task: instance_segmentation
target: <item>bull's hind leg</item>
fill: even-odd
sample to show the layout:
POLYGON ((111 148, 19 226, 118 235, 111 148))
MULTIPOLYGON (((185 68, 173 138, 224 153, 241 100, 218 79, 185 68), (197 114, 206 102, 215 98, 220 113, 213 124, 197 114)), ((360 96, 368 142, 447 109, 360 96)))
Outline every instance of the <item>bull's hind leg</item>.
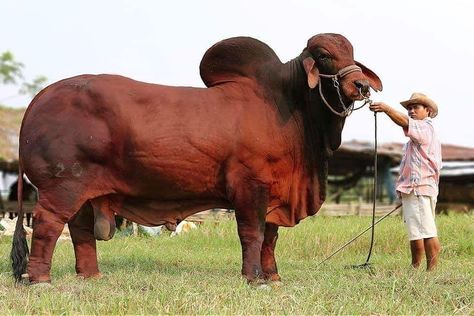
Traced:
POLYGON ((50 273, 52 256, 56 242, 64 227, 66 221, 50 208, 44 207, 41 202, 37 202, 33 210, 33 230, 31 251, 27 268, 28 277, 31 283, 46 282, 50 282, 50 273))
POLYGON ((261 260, 264 279, 270 281, 280 281, 281 279, 278 273, 277 268, 274 251, 278 237, 278 226, 270 223, 266 223, 265 228, 264 239, 262 247, 261 256, 261 260))
POLYGON ((76 260, 76 265, 75 267, 77 276, 86 278, 93 277, 99 277, 100 273, 98 267, 96 247, 96 241, 94 235, 94 215, 91 204, 88 202, 82 206, 80 210, 68 223, 69 228, 74 248, 76 260))
POLYGON ((50 274, 52 255, 58 238, 62 232, 63 228, 80 209, 87 199, 85 189, 85 185, 79 182, 67 181, 56 182, 54 187, 50 187, 46 189, 39 188, 39 200, 36 204, 33 210, 33 230, 31 251, 27 269, 30 282, 34 283, 41 282, 50 282, 50 274))

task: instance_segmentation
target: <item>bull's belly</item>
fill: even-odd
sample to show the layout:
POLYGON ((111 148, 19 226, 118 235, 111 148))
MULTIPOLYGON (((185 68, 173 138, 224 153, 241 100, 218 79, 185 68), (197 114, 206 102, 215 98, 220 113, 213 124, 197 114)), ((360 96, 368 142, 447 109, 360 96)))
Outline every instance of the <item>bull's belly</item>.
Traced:
POLYGON ((183 220, 189 216, 198 212, 213 208, 229 208, 228 202, 221 200, 180 200, 166 201, 143 199, 128 197, 116 197, 113 202, 115 213, 129 220, 145 226, 156 226, 166 224, 175 224, 183 220))

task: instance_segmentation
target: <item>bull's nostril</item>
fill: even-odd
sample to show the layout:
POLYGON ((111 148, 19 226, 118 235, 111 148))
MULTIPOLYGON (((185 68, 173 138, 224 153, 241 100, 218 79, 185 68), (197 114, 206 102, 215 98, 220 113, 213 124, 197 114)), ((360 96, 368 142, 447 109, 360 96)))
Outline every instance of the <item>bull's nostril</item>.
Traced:
POLYGON ((354 83, 357 88, 364 96, 368 93, 369 93, 369 84, 367 80, 356 80, 354 83))
POLYGON ((367 80, 356 80, 354 83, 358 89, 368 88, 369 84, 367 80))

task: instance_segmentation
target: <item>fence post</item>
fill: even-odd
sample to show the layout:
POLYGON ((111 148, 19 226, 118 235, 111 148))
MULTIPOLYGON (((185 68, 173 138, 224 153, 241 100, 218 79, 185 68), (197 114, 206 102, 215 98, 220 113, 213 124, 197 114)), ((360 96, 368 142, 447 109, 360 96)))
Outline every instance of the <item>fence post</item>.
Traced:
POLYGON ((138 227, 137 223, 133 222, 132 223, 133 236, 136 236, 134 237, 138 236, 138 227))

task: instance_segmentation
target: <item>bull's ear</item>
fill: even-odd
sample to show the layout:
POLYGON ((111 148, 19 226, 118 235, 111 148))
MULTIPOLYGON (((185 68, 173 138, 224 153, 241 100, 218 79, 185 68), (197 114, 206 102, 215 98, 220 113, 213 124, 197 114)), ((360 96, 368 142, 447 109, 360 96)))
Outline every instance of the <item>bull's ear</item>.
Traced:
POLYGON ((315 62, 313 58, 312 57, 308 57, 303 60, 303 64, 307 77, 308 86, 312 89, 316 87, 319 81, 319 70, 315 66, 315 62))
POLYGON ((382 83, 379 77, 371 70, 359 62, 355 61, 356 65, 360 67, 361 68, 364 75, 368 78, 370 86, 376 91, 382 91, 383 88, 382 83))

